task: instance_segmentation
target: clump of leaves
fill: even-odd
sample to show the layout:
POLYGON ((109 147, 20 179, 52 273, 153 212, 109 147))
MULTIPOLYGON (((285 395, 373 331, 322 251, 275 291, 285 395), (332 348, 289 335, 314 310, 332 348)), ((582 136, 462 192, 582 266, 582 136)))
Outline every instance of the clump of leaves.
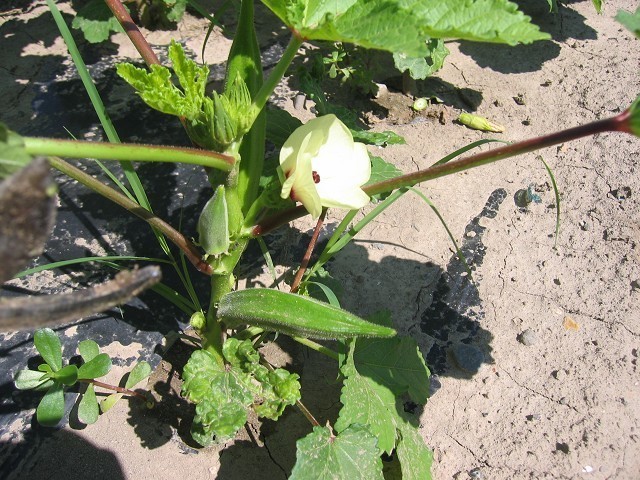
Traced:
POLYGON ((108 354, 100 353, 98 344, 92 340, 81 341, 77 348, 84 363, 79 367, 74 364, 63 365, 62 350, 59 338, 51 328, 45 328, 34 332, 34 345, 44 361, 36 370, 25 369, 17 372, 14 378, 16 387, 21 390, 45 391, 45 393, 36 410, 37 422, 44 426, 56 426, 65 414, 64 389, 80 383, 88 384, 85 392, 80 395, 78 407, 78 419, 85 424, 91 424, 97 421, 101 409, 104 413, 116 403, 124 394, 144 396, 129 389, 150 375, 151 369, 147 362, 139 362, 130 373, 124 388, 114 387, 95 380, 104 376, 111 370, 112 362, 108 354), (99 404, 95 390, 95 385, 120 391, 108 397, 99 404))

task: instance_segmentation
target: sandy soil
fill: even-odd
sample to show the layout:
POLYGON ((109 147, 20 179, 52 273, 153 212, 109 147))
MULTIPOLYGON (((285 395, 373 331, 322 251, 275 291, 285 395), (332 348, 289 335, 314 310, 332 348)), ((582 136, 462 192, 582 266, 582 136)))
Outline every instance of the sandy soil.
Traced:
MULTIPOLYGON (((434 478, 534 479, 637 479, 640 474, 640 267, 639 140, 618 134, 603 134, 425 184, 419 188, 436 204, 471 263, 475 283, 469 282, 436 215, 416 196, 404 196, 329 266, 344 287, 343 306, 362 315, 389 308, 400 331, 415 337, 441 386, 420 413, 421 433, 434 451, 434 478), (561 193, 561 224, 559 238, 554 238, 557 203, 539 154, 551 166, 561 193), (461 368, 460 345, 469 345, 485 359, 474 375, 461 368), (517 191, 531 186, 541 201, 520 209, 513 199, 517 191)), ((394 129, 408 144, 375 152, 407 172, 426 167, 453 150, 490 135, 468 129, 452 121, 461 110, 472 111, 506 125, 501 140, 519 140, 611 116, 626 108, 640 91, 640 44, 613 19, 617 9, 635 10, 636 1, 607 1, 602 16, 595 13, 590 1, 573 2, 550 15, 543 0, 521 3, 554 41, 516 48, 449 42, 450 57, 435 78, 417 85, 421 95, 435 94, 445 102, 417 115, 410 110, 413 100, 391 89, 398 82, 391 74, 377 80, 391 87, 374 104, 353 100, 376 130, 394 129)), ((196 450, 186 435, 191 408, 179 397, 179 354, 158 369, 155 389, 172 407, 152 414, 123 403, 95 424, 82 430, 62 429, 13 475, 42 474, 61 451, 78 453, 68 478, 85 478, 87 468, 98 468, 98 478, 285 478, 294 461, 294 440, 308 430, 300 414, 292 410, 278 425, 253 423, 239 440, 223 449, 196 450)), ((43 82, 53 64, 69 61, 42 2, 14 2, 16 9, 3 8, 2 42, 21 47, 11 55, 3 48, 0 75, 5 107, 1 118, 20 133, 43 109, 32 82, 43 82)), ((323 419, 331 419, 339 409, 334 367, 315 355, 293 347, 289 356, 277 350, 273 357, 292 364, 303 374, 304 398, 323 419)), ((150 43, 164 47, 176 35, 197 54, 207 27, 189 14, 176 32, 149 32, 150 43)), ((216 28, 204 58, 220 66, 231 42, 216 28)), ((283 32, 272 32, 269 18, 260 16, 260 32, 265 52, 277 52, 283 32)), ((283 266, 293 260, 283 243, 300 241, 292 229, 269 240, 283 266)), ((284 84, 276 102, 304 120, 312 116, 308 110, 293 109, 296 84, 284 84)), ((111 46, 96 55, 136 58, 123 35, 115 35, 111 46)), ((337 211, 329 217, 329 227, 340 219, 337 211)), ((311 224, 300 220, 297 225, 305 232, 311 224)), ((256 270, 250 280, 261 281, 256 270)))

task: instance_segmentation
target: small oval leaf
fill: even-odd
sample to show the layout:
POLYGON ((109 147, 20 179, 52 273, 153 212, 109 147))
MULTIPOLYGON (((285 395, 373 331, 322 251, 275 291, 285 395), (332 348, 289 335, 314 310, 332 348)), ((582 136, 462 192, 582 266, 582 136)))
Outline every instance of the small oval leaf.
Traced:
POLYGON ((64 400, 63 385, 59 383, 54 383, 52 387, 47 392, 39 404, 36 411, 36 416, 38 423, 44 426, 54 427, 58 424, 64 415, 64 409, 65 405, 64 400))
POLYGON ((81 366, 78 371, 78 378, 83 379, 92 379, 104 376, 109 372, 112 366, 112 361, 108 354, 104 353, 98 355, 91 360, 81 366))
POLYGON ((14 378, 14 382, 17 388, 21 390, 32 390, 30 389, 40 390, 46 386, 47 388, 51 386, 53 382, 45 372, 24 369, 17 372, 14 378))
POLYGON ((148 362, 144 361, 140 361, 131 371, 129 375, 125 384, 125 388, 130 389, 132 388, 146 378, 151 374, 151 367, 148 362))
POLYGON ((51 328, 44 328, 35 332, 34 337, 34 343, 38 351, 45 361, 51 368, 55 372, 62 368, 62 351, 60 341, 56 333, 51 328))
POLYGON ((63 368, 52 374, 51 377, 55 381, 63 384, 69 386, 75 384, 78 378, 78 369, 76 365, 68 365, 63 368))
POLYGON ((90 383, 87 388, 80 401, 78 408, 78 418, 86 424, 92 424, 97 421, 99 414, 99 407, 96 396, 93 383, 90 383))
POLYGON ((78 346, 78 350, 85 363, 90 361, 99 355, 99 346, 95 341, 91 340, 85 340, 80 342, 78 346))

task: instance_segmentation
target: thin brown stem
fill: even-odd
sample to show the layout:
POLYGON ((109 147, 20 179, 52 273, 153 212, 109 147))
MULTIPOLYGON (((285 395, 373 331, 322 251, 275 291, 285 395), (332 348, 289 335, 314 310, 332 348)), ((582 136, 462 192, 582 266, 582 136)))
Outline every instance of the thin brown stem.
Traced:
POLYGON ((50 164, 58 170, 74 179, 96 192, 114 202, 145 221, 151 226, 159 230, 172 242, 183 251, 188 259, 199 271, 208 275, 212 275, 212 270, 211 266, 202 260, 202 254, 191 241, 165 221, 153 213, 145 209, 121 193, 104 184, 98 180, 65 161, 56 157, 49 157, 50 164))
POLYGON ((160 64, 159 60, 131 17, 126 9, 120 0, 104 0, 120 24, 147 65, 160 64))
POLYGON ((110 390, 127 395, 131 396, 135 396, 140 398, 145 401, 148 400, 146 396, 138 392, 132 390, 117 386, 112 385, 93 379, 78 379, 79 382, 88 383, 92 383, 96 386, 102 388, 110 390))
POLYGON ((313 251, 317 242, 322 225, 323 225, 327 210, 324 208, 318 220, 314 232, 302 260, 291 287, 291 293, 296 293, 298 289, 303 276, 307 268, 313 251))

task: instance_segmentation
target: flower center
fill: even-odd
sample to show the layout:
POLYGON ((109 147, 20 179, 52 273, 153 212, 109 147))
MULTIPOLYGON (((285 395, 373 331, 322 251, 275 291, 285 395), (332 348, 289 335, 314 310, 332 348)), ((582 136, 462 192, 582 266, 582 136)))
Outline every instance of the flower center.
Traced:
POLYGON ((319 174, 315 171, 313 171, 312 174, 313 180, 315 184, 318 184, 320 182, 320 178, 319 174))

